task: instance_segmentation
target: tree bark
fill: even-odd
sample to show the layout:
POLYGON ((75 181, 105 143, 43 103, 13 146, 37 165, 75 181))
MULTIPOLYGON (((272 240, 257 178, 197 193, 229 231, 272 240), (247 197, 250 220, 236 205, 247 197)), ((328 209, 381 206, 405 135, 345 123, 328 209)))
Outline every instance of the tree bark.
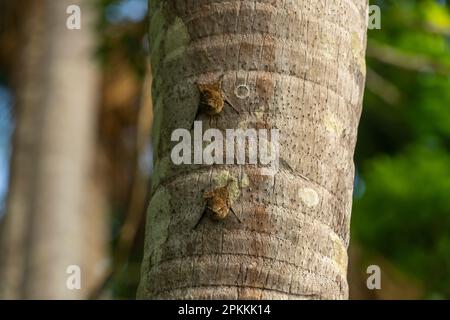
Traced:
POLYGON ((326 1, 322 0, 266 0, 250 1, 194 0, 150 1, 150 44, 153 79, 155 173, 152 182, 152 196, 148 211, 146 240, 138 298, 200 299, 348 299, 347 270, 347 253, 354 173, 353 156, 364 90, 367 7, 367 0, 326 1), (216 128, 222 131, 235 128, 280 129, 280 167, 273 175, 267 175, 261 166, 247 165, 173 165, 170 156, 172 147, 171 134, 177 128, 190 129, 199 105, 200 95, 197 83, 213 83, 222 78, 222 89, 225 96, 240 112, 225 108, 217 117, 200 116, 204 129, 216 128), (222 185, 226 181, 232 181, 229 194, 236 217, 231 214, 219 222, 206 218, 196 226, 205 208, 204 192, 222 185))

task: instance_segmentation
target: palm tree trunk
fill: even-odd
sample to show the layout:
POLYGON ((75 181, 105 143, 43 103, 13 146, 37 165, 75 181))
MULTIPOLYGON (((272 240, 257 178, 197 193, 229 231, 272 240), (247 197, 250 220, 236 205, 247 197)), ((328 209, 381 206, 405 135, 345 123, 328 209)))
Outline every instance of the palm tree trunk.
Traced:
POLYGON ((361 108, 365 77, 365 54, 367 10, 367 0, 328 1, 322 0, 274 1, 161 0, 150 2, 150 42, 153 76, 155 170, 152 185, 152 197, 148 212, 146 241, 139 292, 139 298, 248 299, 344 299, 348 297, 347 272, 347 253, 354 173, 353 156, 361 108), (199 105, 200 96, 198 84, 213 83, 221 79, 224 96, 239 112, 227 107, 216 117, 199 116, 204 129, 216 128, 222 131, 235 128, 279 129, 280 165, 276 173, 270 175, 259 165, 174 165, 170 157, 172 148, 171 133, 178 128, 190 129, 199 105), (228 195, 234 212, 219 222, 206 218, 198 224, 205 207, 204 193, 225 183, 232 181, 228 195))

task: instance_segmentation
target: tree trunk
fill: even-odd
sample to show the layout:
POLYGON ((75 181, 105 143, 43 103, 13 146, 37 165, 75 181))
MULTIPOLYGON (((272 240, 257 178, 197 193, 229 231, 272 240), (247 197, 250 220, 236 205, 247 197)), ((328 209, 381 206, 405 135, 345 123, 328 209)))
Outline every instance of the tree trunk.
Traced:
MULTIPOLYGON (((44 31, 43 15, 44 15, 42 2, 30 0, 25 5, 30 9, 23 12, 20 20, 25 22, 18 34, 23 45, 21 54, 18 58, 19 62, 14 64, 13 69, 18 70, 14 75, 16 99, 15 104, 15 128, 12 155, 10 169, 10 177, 6 207, 6 214, 2 221, 0 232, 0 299, 19 299, 22 295, 22 286, 24 279, 24 273, 27 227, 30 207, 29 202, 32 196, 32 188, 31 179, 34 169, 37 140, 37 132, 39 125, 39 108, 43 95, 40 85, 43 81, 42 63, 44 47, 41 42, 44 31)), ((15 10, 8 8, 10 12, 15 10)))
POLYGON ((353 156, 364 88, 367 9, 367 0, 330 1, 320 0, 221 1, 215 0, 160 0, 150 2, 150 44, 153 79, 155 173, 152 182, 152 196, 148 212, 146 242, 138 298, 199 299, 344 299, 348 298, 347 271, 347 253, 354 173, 353 156), (260 165, 174 165, 170 156, 175 143, 170 141, 172 132, 179 128, 191 129, 201 96, 198 84, 210 84, 222 81, 221 89, 225 97, 239 112, 227 107, 217 116, 200 115, 204 129, 215 128, 221 130, 237 128, 279 130, 279 168, 271 175, 260 165), (208 216, 202 218, 205 207, 205 192, 224 186, 234 214, 229 214, 222 221, 215 221, 208 216))
POLYGON ((24 78, 19 78, 17 126, 15 134, 11 180, 6 219, 3 227, 0 275, 0 296, 5 298, 74 299, 87 297, 91 288, 99 278, 106 251, 106 233, 105 205, 96 185, 92 181, 94 162, 93 151, 95 140, 95 127, 98 90, 98 74, 94 55, 95 51, 94 14, 89 0, 41 0, 32 2, 36 10, 30 11, 31 20, 24 29, 29 44, 24 50, 24 78), (81 30, 69 30, 66 26, 66 8, 70 5, 79 5, 82 11, 81 30), (81 267, 81 290, 70 290, 67 286, 67 268, 72 265, 81 267))

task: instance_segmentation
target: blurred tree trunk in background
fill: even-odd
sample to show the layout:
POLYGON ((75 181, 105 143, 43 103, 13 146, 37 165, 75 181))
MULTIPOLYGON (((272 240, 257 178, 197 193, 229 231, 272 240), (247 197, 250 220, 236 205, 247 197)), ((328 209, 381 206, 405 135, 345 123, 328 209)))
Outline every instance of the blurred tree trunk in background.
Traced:
POLYGON ((90 0, 29 0, 23 13, 23 47, 20 52, 20 62, 16 68, 16 127, 6 216, 1 229, 0 288, 0 298, 11 298, 75 299, 87 297, 102 272, 102 265, 105 261, 108 229, 104 188, 95 177, 95 156, 94 151, 96 139, 95 125, 97 113, 98 85, 98 72, 94 56, 96 41, 94 26, 96 12, 90 0), (70 5, 80 5, 82 12, 82 30, 69 30, 66 26, 66 8, 70 5), (78 265, 81 269, 81 290, 68 290, 66 283, 69 276, 66 272, 69 265, 78 265))
POLYGON ((3 14, 7 16, 7 10, 15 14, 16 21, 23 21, 21 32, 17 32, 15 42, 23 43, 23 48, 16 44, 16 50, 8 56, 8 62, 14 61, 12 56, 16 55, 18 61, 11 68, 18 70, 15 72, 16 102, 15 112, 16 124, 14 136, 14 149, 11 161, 9 191, 6 211, 7 213, 2 224, 0 250, 0 298, 16 299, 23 296, 23 285, 26 259, 26 246, 27 228, 29 224, 30 202, 32 195, 32 178, 36 159, 37 133, 39 125, 40 106, 44 92, 39 86, 43 83, 42 63, 45 46, 41 43, 44 31, 43 14, 43 1, 29 0, 26 4, 30 10, 24 10, 21 16, 17 15, 17 2, 9 1, 2 1, 7 9, 3 14))
POLYGON ((336 1, 312 0, 286 1, 213 1, 160 0, 150 2, 150 36, 153 79, 155 169, 152 184, 152 193, 147 220, 147 231, 141 281, 138 296, 142 298, 307 299, 327 298, 339 299, 348 298, 347 271, 347 253, 354 173, 353 157, 365 81, 365 52, 367 20, 367 0, 336 1), (280 169, 274 176, 264 175, 260 167, 232 165, 214 166, 175 166, 171 160, 171 133, 178 128, 191 129, 199 102, 198 83, 213 83, 221 79, 225 95, 240 112, 228 108, 212 120, 202 114, 203 129, 216 128, 222 131, 229 128, 280 129, 280 169), (204 192, 223 185, 232 180, 227 194, 239 219, 231 214, 223 221, 216 222, 206 218, 197 226, 205 207, 204 192))

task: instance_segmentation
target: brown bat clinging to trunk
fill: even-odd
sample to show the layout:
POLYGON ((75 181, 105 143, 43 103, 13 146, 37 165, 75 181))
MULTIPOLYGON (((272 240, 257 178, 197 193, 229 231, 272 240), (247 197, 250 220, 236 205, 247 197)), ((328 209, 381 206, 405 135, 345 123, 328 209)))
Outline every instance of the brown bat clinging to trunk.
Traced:
POLYGON ((228 215, 230 211, 234 214, 238 221, 241 222, 241 221, 231 207, 231 204, 229 192, 229 187, 232 182, 233 181, 229 181, 225 186, 214 189, 210 191, 206 191, 203 195, 203 197, 206 201, 206 205, 202 215, 197 223, 194 227, 194 229, 197 227, 204 217, 206 213, 209 213, 211 217, 215 220, 224 220, 228 215))
POLYGON ((238 113, 240 112, 229 102, 222 90, 222 79, 220 79, 213 83, 206 84, 202 84, 198 83, 197 85, 200 92, 200 100, 198 110, 194 120, 196 119, 200 113, 204 113, 210 116, 214 116, 220 114, 223 110, 226 103, 233 109, 238 113))

